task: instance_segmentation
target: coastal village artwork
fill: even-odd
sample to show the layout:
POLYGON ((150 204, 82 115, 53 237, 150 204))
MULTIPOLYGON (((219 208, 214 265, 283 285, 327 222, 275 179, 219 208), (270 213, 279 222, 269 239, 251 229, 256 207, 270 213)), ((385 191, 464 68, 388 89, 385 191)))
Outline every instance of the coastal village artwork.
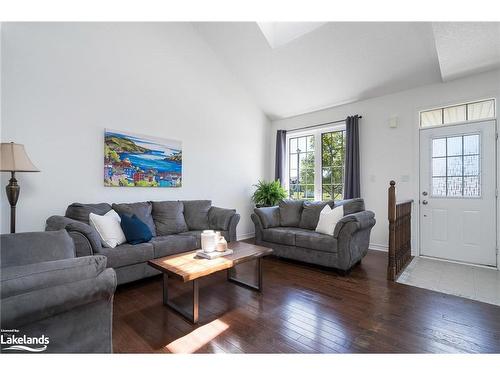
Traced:
POLYGON ((104 185, 114 187, 180 187, 182 183, 182 145, 180 141, 152 137, 105 129, 104 142, 104 185))

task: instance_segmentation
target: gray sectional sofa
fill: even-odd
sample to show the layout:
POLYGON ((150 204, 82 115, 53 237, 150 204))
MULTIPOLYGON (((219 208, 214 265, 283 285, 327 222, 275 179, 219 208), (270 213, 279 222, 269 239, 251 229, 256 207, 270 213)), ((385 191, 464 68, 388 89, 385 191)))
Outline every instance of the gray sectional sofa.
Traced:
POLYGON ((106 256, 108 267, 114 267, 119 285, 161 273, 146 264, 148 260, 196 249, 201 247, 200 239, 202 230, 209 229, 220 231, 228 242, 236 240, 236 228, 241 216, 233 209, 226 209, 212 206, 211 200, 186 200, 179 201, 143 202, 115 204, 102 203, 96 204, 89 204, 73 203, 68 207, 64 216, 53 216, 47 219, 46 226, 47 231, 66 229, 75 242, 77 256, 85 256, 95 254, 106 256), (93 227, 89 226, 89 216, 91 212, 102 216, 112 208, 119 213, 134 214, 140 219, 147 224, 153 235, 152 241, 135 245, 127 244, 120 245, 115 248, 106 248, 101 245, 100 237, 93 227))
MULTIPOLYGON (((94 353, 112 353, 112 316, 113 298, 116 287, 116 278, 114 269, 106 269, 106 257, 101 255, 76 258, 74 242, 65 230, 47 232, 34 232, 0 235, 1 259, 1 321, 2 335, 6 341, 8 336, 20 337, 41 338, 43 334, 48 342, 24 343, 27 347, 45 352, 94 353)), ((12 350, 11 345, 3 344, 2 353, 27 352, 20 349, 12 350)))
POLYGON ((299 200, 283 200, 278 206, 261 208, 256 208, 251 216, 255 226, 255 234, 256 244, 273 248, 276 256, 334 268, 344 275, 348 271, 366 255, 368 249, 371 229, 375 224, 374 212, 365 210, 363 198, 334 202, 314 202, 299 200), (327 203, 332 207, 339 205, 343 206, 344 216, 336 225, 333 236, 315 232, 321 211, 327 203))

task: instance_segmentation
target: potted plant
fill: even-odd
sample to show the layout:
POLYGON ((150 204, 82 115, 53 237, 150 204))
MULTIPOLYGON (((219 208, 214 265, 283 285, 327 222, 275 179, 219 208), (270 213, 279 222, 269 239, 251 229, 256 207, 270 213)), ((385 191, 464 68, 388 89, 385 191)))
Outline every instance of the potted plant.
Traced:
POLYGON ((287 197, 287 193, 278 180, 268 182, 259 180, 257 184, 253 186, 257 188, 252 196, 252 200, 256 205, 258 207, 269 207, 277 205, 282 200, 287 197))

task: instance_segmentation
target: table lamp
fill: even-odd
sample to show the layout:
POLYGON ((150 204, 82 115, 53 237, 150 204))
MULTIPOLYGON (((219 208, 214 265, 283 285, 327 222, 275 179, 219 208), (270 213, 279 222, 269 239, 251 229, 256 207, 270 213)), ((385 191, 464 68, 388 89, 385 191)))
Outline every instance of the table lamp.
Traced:
POLYGON ((11 207, 10 233, 15 233, 16 211, 16 204, 19 198, 20 188, 15 177, 15 172, 40 172, 33 164, 26 153, 24 145, 11 142, 12 143, 0 143, 0 172, 11 172, 11 177, 6 188, 7 197, 11 207))

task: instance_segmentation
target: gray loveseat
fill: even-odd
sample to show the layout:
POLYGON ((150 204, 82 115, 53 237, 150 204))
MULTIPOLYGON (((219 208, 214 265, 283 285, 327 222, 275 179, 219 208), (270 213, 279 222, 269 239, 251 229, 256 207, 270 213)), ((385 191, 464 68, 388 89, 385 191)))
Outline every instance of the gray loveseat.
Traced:
POLYGON ((337 269, 340 273, 344 274, 348 271, 366 255, 369 244, 370 232, 375 223, 374 213, 365 209, 363 199, 356 199, 333 202, 314 202, 299 200, 283 200, 278 206, 262 208, 256 208, 251 216, 255 226, 255 234, 256 244, 270 247, 274 250, 273 254, 282 257, 337 269), (315 232, 320 213, 327 203, 332 207, 342 205, 344 212, 344 217, 336 225, 333 236, 315 232))
POLYGON ((115 269, 119 285, 161 273, 146 264, 148 260, 197 249, 201 247, 201 230, 210 229, 220 231, 228 242, 236 240, 236 228, 241 216, 233 209, 213 207, 210 200, 186 200, 184 201, 168 201, 113 204, 104 203, 94 204, 73 203, 68 207, 64 216, 52 216, 46 220, 46 231, 66 229, 75 242, 77 256, 83 256, 97 254, 106 256, 108 266, 115 269), (113 249, 102 247, 98 233, 89 224, 89 216, 91 212, 99 215, 103 215, 113 208, 117 213, 134 214, 140 219, 147 224, 153 235, 151 242, 134 245, 122 244, 113 249))
MULTIPOLYGON (((42 352, 99 353, 108 353, 112 351, 112 308, 114 292, 116 287, 116 278, 114 270, 106 268, 106 257, 101 255, 75 258, 75 247, 72 239, 65 230, 49 232, 34 232, 0 235, 1 255, 1 322, 2 334, 5 342, 9 336, 39 338, 43 335, 49 340, 45 343, 41 342, 24 345, 36 349, 47 347, 42 352)), ((7 349, 13 345, 3 344, 2 353, 23 352, 27 351, 7 349)))

